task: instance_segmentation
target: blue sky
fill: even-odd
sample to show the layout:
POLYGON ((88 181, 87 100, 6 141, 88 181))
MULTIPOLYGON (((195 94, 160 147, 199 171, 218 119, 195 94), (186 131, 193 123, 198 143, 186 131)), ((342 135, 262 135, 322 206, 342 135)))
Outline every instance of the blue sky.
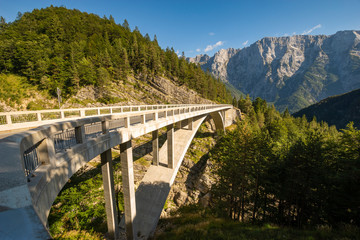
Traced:
POLYGON ((183 50, 186 56, 192 57, 198 54, 205 54, 212 55, 221 48, 242 48, 249 45, 262 38, 272 36, 278 37, 296 34, 333 34, 340 30, 360 30, 360 0, 250 0, 246 1, 222 0, 128 0, 58 0, 54 1, 46 0, 0 0, 0 15, 5 18, 7 22, 14 20, 18 12, 26 12, 31 11, 35 8, 43 8, 51 5, 58 6, 64 6, 70 9, 75 8, 90 13, 94 13, 102 17, 112 15, 117 23, 122 24, 126 18, 133 30, 136 25, 143 34, 147 33, 152 37, 156 34, 161 48, 172 47, 180 54, 183 50))

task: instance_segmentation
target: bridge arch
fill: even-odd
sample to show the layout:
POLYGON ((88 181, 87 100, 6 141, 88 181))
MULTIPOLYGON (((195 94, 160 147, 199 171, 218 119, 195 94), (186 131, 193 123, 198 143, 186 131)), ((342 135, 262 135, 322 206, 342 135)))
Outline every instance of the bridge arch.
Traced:
MULTIPOLYGON (((19 133, 0 141, 0 169, 4 169, 0 177, 0 239, 3 234, 12 235, 19 239, 23 236, 31 236, 35 239, 42 239, 50 237, 47 228, 47 217, 53 202, 64 185, 73 174, 94 157, 100 154, 102 162, 103 176, 109 233, 116 237, 117 224, 115 214, 113 184, 111 162, 111 148, 120 144, 123 172, 128 172, 126 181, 128 185, 128 203, 125 202, 125 216, 127 232, 131 231, 130 237, 134 239, 137 229, 146 228, 144 224, 136 221, 140 218, 138 213, 144 211, 138 203, 142 193, 147 193, 146 186, 150 186, 147 181, 151 179, 151 174, 158 175, 159 168, 165 172, 158 182, 164 187, 158 189, 158 196, 163 197, 170 188, 174 180, 183 158, 198 128, 208 115, 212 116, 217 129, 224 130, 224 111, 233 107, 226 105, 177 105, 171 107, 165 105, 149 110, 141 111, 139 106, 136 112, 114 114, 87 118, 82 118, 65 122, 58 122, 25 132, 19 133), (153 132, 153 144, 156 143, 156 133, 160 128, 168 126, 167 137, 167 142, 158 152, 158 163, 149 171, 149 176, 144 178, 144 188, 139 187, 136 196, 133 188, 132 155, 131 140, 144 134, 153 132), (27 227, 23 232, 9 232, 10 225, 18 226, 19 216, 27 227), (26 160, 30 154, 36 155, 37 167, 29 171, 26 160), (167 166, 160 165, 162 156, 166 156, 167 166), (8 216, 16 216, 14 222, 8 222, 8 216), (34 177, 24 176, 24 172, 28 170, 30 175, 34 173, 34 177)), ((144 235, 150 234, 155 222, 155 228, 158 218, 150 220, 149 226, 144 235)))

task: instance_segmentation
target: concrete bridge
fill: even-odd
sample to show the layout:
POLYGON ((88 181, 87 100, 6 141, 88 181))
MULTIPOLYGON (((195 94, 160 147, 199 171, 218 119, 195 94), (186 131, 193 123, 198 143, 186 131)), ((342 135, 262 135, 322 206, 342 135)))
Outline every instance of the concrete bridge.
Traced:
POLYGON ((0 132, 7 132, 8 136, 0 140, 0 239, 47 239, 51 238, 48 228, 47 220, 50 209, 55 198, 72 175, 93 158, 100 155, 101 159, 107 221, 109 236, 115 239, 119 238, 119 226, 115 200, 111 148, 120 144, 120 152, 125 213, 121 225, 125 228, 128 239, 148 238, 154 231, 169 192, 185 154, 194 136, 202 122, 209 116, 213 119, 217 130, 224 131, 226 110, 232 109, 232 105, 145 105, 136 106, 55 110, 48 110, 28 112, 0 113, 0 132), (135 193, 134 182, 132 146, 131 140, 148 133, 152 133, 153 159, 152 163, 135 193), (158 130, 167 126, 167 140, 160 149, 158 130), (14 135, 10 131, 18 131, 14 135), (22 131, 30 128, 34 129, 22 131))

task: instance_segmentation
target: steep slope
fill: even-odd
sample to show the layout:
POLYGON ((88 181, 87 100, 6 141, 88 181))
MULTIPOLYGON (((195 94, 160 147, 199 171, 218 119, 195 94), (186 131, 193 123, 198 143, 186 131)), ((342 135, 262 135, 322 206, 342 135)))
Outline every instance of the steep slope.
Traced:
POLYGON ((321 35, 316 36, 306 35, 299 35, 288 37, 266 37, 245 48, 236 50, 232 49, 221 50, 207 61, 202 63, 202 68, 209 71, 224 82, 229 82, 241 91, 254 97, 260 97, 274 104, 281 111, 287 107, 293 112, 332 95, 341 94, 355 89, 360 88, 360 31, 341 31, 329 36, 321 35), (222 60, 228 56, 227 62, 222 60), (221 54, 222 58, 214 57, 221 54))
MULTIPOLYGON (((0 23, 0 73, 16 75, 22 77, 23 81, 32 86, 36 87, 55 98, 57 88, 61 89, 63 98, 68 99, 75 95, 83 88, 93 87, 97 93, 97 100, 107 103, 121 103, 125 100, 116 96, 121 94, 113 94, 117 86, 127 86, 131 85, 140 92, 146 93, 142 87, 147 86, 159 90, 158 82, 168 82, 176 86, 194 90, 203 98, 218 102, 231 102, 231 94, 226 90, 225 85, 204 71, 196 64, 186 62, 184 57, 179 58, 172 48, 161 49, 155 35, 152 41, 148 34, 142 35, 138 28, 131 30, 127 21, 119 26, 111 16, 100 18, 99 16, 65 8, 52 6, 47 8, 24 13, 11 23, 0 23)), ((143 98, 140 102, 152 103, 143 98)), ((171 98, 167 98, 164 102, 172 102, 171 98)), ((8 99, 2 99, 5 103, 8 99)), ((152 91, 147 91, 150 95, 152 91)), ((137 95, 132 96, 137 99, 137 95)))
POLYGON ((298 117, 305 115, 308 120, 310 120, 315 116, 318 121, 324 121, 331 125, 335 125, 339 129, 344 129, 350 121, 354 122, 354 127, 360 128, 360 88, 351 92, 342 95, 329 97, 315 104, 301 110, 293 114, 293 116, 298 117))

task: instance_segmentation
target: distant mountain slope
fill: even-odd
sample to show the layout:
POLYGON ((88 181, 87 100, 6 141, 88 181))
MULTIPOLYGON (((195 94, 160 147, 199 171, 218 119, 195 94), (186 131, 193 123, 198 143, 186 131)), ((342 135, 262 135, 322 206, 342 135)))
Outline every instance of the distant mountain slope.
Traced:
POLYGON ((329 36, 321 35, 316 36, 308 35, 297 35, 289 37, 266 37, 243 49, 222 49, 212 57, 203 56, 187 60, 200 63, 204 70, 209 70, 214 76, 218 77, 224 82, 228 82, 245 94, 250 94, 251 97, 260 97, 274 104, 281 111, 288 107, 290 112, 294 112, 330 96, 340 94, 360 88, 360 31, 341 31, 329 36))
POLYGON ((309 121, 315 116, 318 121, 324 121, 331 125, 335 125, 339 129, 345 128, 345 127, 350 121, 354 121, 354 126, 360 129, 360 89, 347 93, 342 95, 330 97, 323 100, 315 104, 301 110, 292 115, 296 117, 300 117, 305 115, 309 121))

